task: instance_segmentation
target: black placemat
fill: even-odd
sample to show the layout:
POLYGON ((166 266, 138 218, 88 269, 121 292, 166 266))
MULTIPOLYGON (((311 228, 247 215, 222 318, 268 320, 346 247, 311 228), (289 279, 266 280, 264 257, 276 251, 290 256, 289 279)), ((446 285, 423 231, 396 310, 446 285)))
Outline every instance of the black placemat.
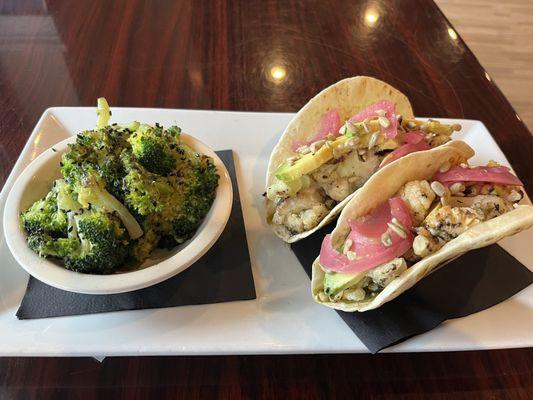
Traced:
POLYGON ((86 314, 126 310, 157 308, 255 299, 256 296, 236 177, 232 150, 216 152, 227 167, 233 186, 233 207, 227 226, 216 243, 200 260, 178 275, 154 286, 127 293, 108 295, 88 295, 69 292, 54 288, 30 276, 25 295, 16 315, 20 319, 27 319, 86 314))
MULTIPOLYGON (((372 353, 432 329, 447 319, 462 317, 488 308, 510 297, 533 283, 533 273, 498 245, 494 245, 471 251, 444 266, 428 276, 397 298, 375 310, 350 313, 337 311, 350 328, 372 353)), ((335 222, 305 239, 291 245, 292 249, 307 273, 311 278, 311 267, 314 260, 318 255, 323 237, 333 229, 335 222)))

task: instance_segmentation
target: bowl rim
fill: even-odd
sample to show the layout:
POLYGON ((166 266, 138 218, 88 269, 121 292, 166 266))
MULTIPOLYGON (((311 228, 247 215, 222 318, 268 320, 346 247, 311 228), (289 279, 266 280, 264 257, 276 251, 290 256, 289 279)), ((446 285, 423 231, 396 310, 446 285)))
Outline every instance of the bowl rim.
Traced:
MULTIPOLYGON (((47 259, 40 257, 27 247, 26 234, 20 223, 21 202, 32 182, 44 176, 43 166, 55 158, 59 158, 76 139, 76 134, 57 143, 44 151, 29 164, 16 179, 7 197, 3 217, 3 226, 7 245, 18 264, 35 278, 51 286, 67 291, 86 294, 111 294, 128 292, 154 285, 170 278, 184 271, 207 252, 220 237, 229 219, 233 203, 233 187, 227 168, 215 152, 202 142, 192 136, 182 132, 181 140, 197 151, 212 157, 220 178, 215 199, 208 213, 193 237, 175 254, 148 267, 136 270, 106 275, 87 274, 71 271, 47 259)), ((45 178, 53 180, 56 174, 49 175, 45 178)), ((33 201, 38 200, 38 195, 33 201)))

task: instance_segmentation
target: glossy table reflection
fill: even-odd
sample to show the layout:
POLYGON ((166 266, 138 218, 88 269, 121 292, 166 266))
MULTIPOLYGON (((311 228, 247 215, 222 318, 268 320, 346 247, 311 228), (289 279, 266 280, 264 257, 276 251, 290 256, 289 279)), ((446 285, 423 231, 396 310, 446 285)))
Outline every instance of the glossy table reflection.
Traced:
MULTIPOLYGON (((366 74, 385 80, 408 94, 417 115, 480 119, 487 125, 531 194, 533 187, 533 171, 530 160, 533 137, 494 83, 431 0, 339 1, 105 1, 0 0, 0 184, 3 184, 41 112, 49 106, 92 106, 97 96, 105 96, 111 104, 125 106, 264 111, 295 111, 320 89, 347 76, 366 74)), ((73 390, 82 390, 85 396, 97 398, 106 393, 130 398, 142 394, 194 397, 288 397, 321 398, 376 394, 386 399, 400 393, 411 398, 527 398, 533 391, 533 353, 532 349, 439 354, 303 356, 264 357, 138 358, 108 359, 102 365, 91 359, 0 359, 0 395, 48 398, 73 397, 73 390)))

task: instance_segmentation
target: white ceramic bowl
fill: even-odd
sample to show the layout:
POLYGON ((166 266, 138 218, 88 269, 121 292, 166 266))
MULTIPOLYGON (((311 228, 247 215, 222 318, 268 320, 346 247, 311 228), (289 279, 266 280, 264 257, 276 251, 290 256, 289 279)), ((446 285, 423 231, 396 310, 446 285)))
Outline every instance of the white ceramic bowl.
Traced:
POLYGON ((216 197, 209 212, 192 239, 170 251, 158 251, 137 270, 106 275, 83 274, 65 269, 60 261, 42 258, 27 247, 26 234, 20 223, 19 215, 37 200, 43 197, 51 189, 53 181, 60 177, 59 164, 61 156, 67 149, 67 144, 75 141, 75 137, 68 138, 42 153, 23 171, 14 184, 7 198, 4 214, 4 227, 6 242, 13 255, 20 265, 30 274, 41 281, 57 288, 74 292, 90 294, 108 294, 126 292, 150 286, 163 281, 183 271, 201 257, 216 241, 222 232, 230 216, 233 198, 232 184, 227 169, 217 155, 207 146, 189 135, 182 133, 181 139, 192 148, 212 157, 220 177, 216 197))

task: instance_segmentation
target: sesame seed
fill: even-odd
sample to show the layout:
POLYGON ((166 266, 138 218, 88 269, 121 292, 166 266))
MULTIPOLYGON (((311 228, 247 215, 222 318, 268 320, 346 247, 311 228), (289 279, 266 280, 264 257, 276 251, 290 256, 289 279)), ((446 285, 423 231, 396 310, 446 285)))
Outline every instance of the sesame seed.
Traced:
POLYGON ((447 188, 441 183, 437 181, 433 181, 430 186, 434 193, 440 197, 443 197, 450 194, 449 191, 449 189, 447 188))
POLYGON ((381 235, 381 241, 384 246, 389 247, 392 245, 392 240, 390 234, 387 232, 386 232, 381 235))
POLYGON ((326 140, 318 140, 310 145, 310 149, 313 153, 319 149, 324 145, 325 141, 326 140))
POLYGON ((366 133, 370 133, 370 131, 367 124, 368 124, 368 118, 365 118, 362 122, 363 129, 364 129, 366 133))
POLYGON ((416 123, 412 121, 408 121, 410 122, 407 122, 407 127, 411 129, 415 128, 416 127, 416 123))
POLYGON ((379 137, 379 132, 374 132, 371 136, 369 141, 368 148, 371 149, 375 146, 379 137))
POLYGON ((357 130, 357 128, 351 121, 347 120, 345 124, 347 128, 351 133, 355 133, 357 130))
POLYGON ((465 190, 465 186, 461 183, 459 182, 455 182, 457 183, 452 184, 449 189, 454 194, 458 194, 464 191, 465 190))
POLYGON ((404 229, 398 225, 395 224, 391 222, 387 223, 387 224, 390 229, 403 239, 407 239, 407 235, 404 229))
POLYGON ((391 221, 391 223, 399 227, 404 230, 405 230, 405 227, 403 225, 397 218, 393 217, 391 221))
POLYGON ((378 121, 381 126, 385 128, 389 127, 390 125, 390 121, 386 118, 387 117, 382 116, 378 117, 378 121))
POLYGON ((307 154, 311 152, 311 149, 306 145, 299 147, 297 150, 298 153, 303 154, 307 154))

